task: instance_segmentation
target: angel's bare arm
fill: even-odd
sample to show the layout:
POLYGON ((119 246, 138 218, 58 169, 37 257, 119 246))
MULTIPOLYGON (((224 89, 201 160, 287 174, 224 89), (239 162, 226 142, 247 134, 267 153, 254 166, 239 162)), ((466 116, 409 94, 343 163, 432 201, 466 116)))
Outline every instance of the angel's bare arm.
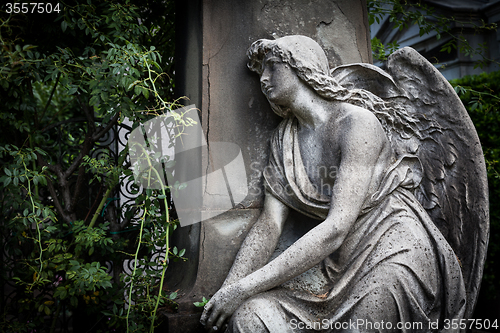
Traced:
POLYGON ((260 238, 246 238, 244 248, 245 256, 238 254, 238 264, 233 265, 233 274, 237 274, 238 278, 233 279, 217 292, 207 305, 201 319, 202 323, 211 328, 215 323, 218 328, 228 318, 245 299, 273 288, 310 269, 339 248, 358 217, 364 201, 368 194, 376 169, 380 169, 380 163, 383 150, 387 143, 387 139, 378 121, 373 114, 365 110, 367 112, 355 112, 341 122, 337 128, 342 128, 341 145, 341 159, 340 166, 332 193, 331 208, 326 219, 303 236, 275 259, 258 269, 265 262, 261 256, 257 263, 244 263, 243 260, 253 260, 251 256, 255 249, 261 251, 265 248, 269 255, 277 244, 273 241, 272 248, 268 245, 252 243, 260 238), (237 272, 237 267, 245 267, 244 274, 237 272))
POLYGON ((341 146, 342 157, 338 174, 333 189, 330 211, 325 221, 321 223, 298 240, 274 260, 239 281, 243 290, 248 291, 250 296, 273 288, 306 271, 321 261, 340 247, 352 226, 358 217, 372 181, 375 171, 379 166, 382 151, 387 139, 377 119, 370 113, 360 112, 354 112, 339 126, 343 131, 341 146))
POLYGON ((266 192, 264 206, 262 212, 246 237, 237 255, 234 263, 222 287, 232 284, 267 264, 276 247, 288 214, 289 208, 273 196, 266 192))
POLYGON ((333 189, 330 211, 325 221, 321 223, 299 239, 278 257, 265 266, 239 281, 245 286, 244 290, 252 290, 252 294, 268 290, 281 284, 311 268, 336 250, 341 246, 351 227, 357 219, 364 201, 367 195, 380 154, 384 139, 378 131, 377 119, 367 120, 352 119, 347 121, 346 126, 353 126, 354 128, 347 128, 342 144, 342 158, 338 174, 333 189), (349 125, 350 121, 358 123, 349 125))

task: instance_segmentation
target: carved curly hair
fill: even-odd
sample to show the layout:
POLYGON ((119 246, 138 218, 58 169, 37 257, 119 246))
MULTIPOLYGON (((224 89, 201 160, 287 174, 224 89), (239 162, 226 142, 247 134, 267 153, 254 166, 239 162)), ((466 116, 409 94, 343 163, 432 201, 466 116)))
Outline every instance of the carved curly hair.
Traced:
MULTIPOLYGON (((367 109, 376 115, 390 139, 394 130, 400 134, 402 138, 408 138, 414 135, 420 138, 420 132, 417 126, 418 120, 410 115, 398 102, 389 99, 385 100, 369 91, 364 89, 348 89, 339 84, 330 74, 327 57, 320 45, 310 38, 305 36, 287 36, 274 40, 260 39, 253 43, 247 52, 249 69, 261 75, 263 70, 263 63, 266 56, 270 53, 292 67, 299 78, 305 82, 319 95, 327 100, 334 100, 349 103, 367 109)), ((290 116, 290 111, 270 102, 273 111, 284 118, 290 116)))

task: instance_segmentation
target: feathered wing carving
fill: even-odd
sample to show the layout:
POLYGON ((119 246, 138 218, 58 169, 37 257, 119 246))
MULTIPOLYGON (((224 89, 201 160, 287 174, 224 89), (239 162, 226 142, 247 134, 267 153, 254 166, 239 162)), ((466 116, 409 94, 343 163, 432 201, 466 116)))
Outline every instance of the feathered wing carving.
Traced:
POLYGON ((406 111, 416 132, 411 134, 403 128, 389 128, 392 144, 397 154, 414 154, 418 156, 422 164, 424 172, 422 181, 415 195, 454 250, 460 263, 467 290, 467 301, 466 318, 470 318, 474 309, 481 281, 488 243, 489 229, 488 195, 486 169, 481 146, 477 134, 464 106, 452 87, 433 65, 412 48, 407 47, 397 51, 390 56, 387 65, 387 73, 372 65, 366 64, 356 64, 337 67, 331 73, 342 86, 351 89, 365 89, 387 101, 399 103, 406 111))
POLYGON ((424 174, 422 181, 415 194, 434 222, 454 250, 460 262, 467 290, 467 318, 471 316, 476 302, 482 276, 489 236, 489 221, 487 175, 482 149, 477 133, 466 110, 453 88, 435 67, 412 48, 406 47, 391 55, 387 64, 387 71, 406 98, 400 98, 409 114, 420 121, 416 122, 420 133, 417 143, 399 138, 402 146, 406 146, 409 152, 415 151, 423 166, 424 174))

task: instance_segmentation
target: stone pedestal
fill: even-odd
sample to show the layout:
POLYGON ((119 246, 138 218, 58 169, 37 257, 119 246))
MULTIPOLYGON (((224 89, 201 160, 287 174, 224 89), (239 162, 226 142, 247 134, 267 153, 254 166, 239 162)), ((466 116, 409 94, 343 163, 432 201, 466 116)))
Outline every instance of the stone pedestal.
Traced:
MULTIPOLYGON (((239 145, 245 162, 248 188, 248 196, 240 203, 236 203, 233 209, 211 219, 178 229, 172 238, 172 244, 185 249, 189 261, 170 265, 167 286, 169 290, 179 290, 179 313, 168 315, 169 332, 199 332, 201 327, 198 323, 201 310, 194 307, 193 303, 216 292, 223 282, 246 234, 257 218, 263 201, 262 171, 268 160, 268 141, 280 118, 274 114, 261 91, 258 76, 246 68, 246 52, 251 43, 260 38, 270 39, 295 34, 307 35, 317 41, 327 53, 332 68, 338 65, 357 62, 372 62, 365 0, 359 0, 223 0, 201 1, 188 0, 177 3, 177 44, 176 73, 178 94, 191 98, 188 104, 194 104, 199 108, 202 125, 209 147, 211 142, 229 142, 239 145)), ((218 184, 207 184, 209 188, 218 184)))

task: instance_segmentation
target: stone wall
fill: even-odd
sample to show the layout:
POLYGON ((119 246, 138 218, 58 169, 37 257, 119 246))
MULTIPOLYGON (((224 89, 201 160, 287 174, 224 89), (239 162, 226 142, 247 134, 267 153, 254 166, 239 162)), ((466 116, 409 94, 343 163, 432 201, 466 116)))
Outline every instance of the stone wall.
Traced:
MULTIPOLYGON (((262 169, 266 166, 268 157, 268 139, 280 120, 272 111, 260 88, 258 76, 247 68, 246 52, 251 43, 260 38, 271 39, 288 35, 299 34, 309 36, 318 42, 327 53, 331 67, 354 62, 371 62, 371 53, 365 1, 361 0, 257 0, 226 0, 196 1, 190 0, 177 3, 177 61, 176 73, 178 94, 190 97, 189 104, 196 104, 209 148, 212 142, 229 142, 237 144, 241 149, 245 163, 248 195, 231 210, 211 219, 178 229, 171 242, 179 248, 185 248, 189 261, 172 265, 168 285, 169 290, 180 290, 179 314, 169 316, 171 332, 188 332, 185 326, 181 329, 175 327, 180 323, 192 322, 193 332, 200 328, 196 324, 198 314, 192 303, 211 296, 221 285, 247 232, 258 216, 263 200, 262 169)), ((213 207, 213 198, 209 198, 205 206, 207 215, 213 207)), ((207 183, 207 191, 220 185, 207 183)))

